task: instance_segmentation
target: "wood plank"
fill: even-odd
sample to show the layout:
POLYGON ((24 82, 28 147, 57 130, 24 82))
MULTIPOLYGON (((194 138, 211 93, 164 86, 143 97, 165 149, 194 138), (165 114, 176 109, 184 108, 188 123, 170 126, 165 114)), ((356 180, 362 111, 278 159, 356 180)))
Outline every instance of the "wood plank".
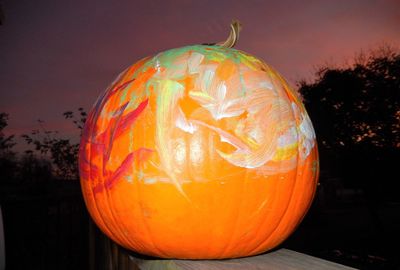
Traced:
POLYGON ((130 265, 129 269, 152 270, 237 270, 264 270, 318 270, 322 269, 327 270, 347 270, 356 269, 321 259, 290 250, 286 249, 279 249, 279 250, 256 256, 237 259, 219 260, 173 260, 151 259, 145 259, 132 256, 129 256, 130 261, 129 265, 130 265))

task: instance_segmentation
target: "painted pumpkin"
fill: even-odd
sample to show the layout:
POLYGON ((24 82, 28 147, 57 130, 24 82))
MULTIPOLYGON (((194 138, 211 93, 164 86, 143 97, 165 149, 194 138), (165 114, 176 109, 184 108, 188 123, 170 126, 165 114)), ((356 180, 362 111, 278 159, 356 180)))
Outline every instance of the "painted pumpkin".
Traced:
POLYGON ((137 252, 157 257, 202 259, 242 257, 257 254, 275 247, 287 238, 300 222, 309 207, 316 189, 318 170, 318 157, 313 127, 299 98, 279 74, 261 60, 244 52, 221 46, 196 45, 166 51, 141 60, 124 71, 97 101, 87 120, 82 138, 79 158, 82 190, 87 207, 93 219, 103 232, 120 245, 137 252))

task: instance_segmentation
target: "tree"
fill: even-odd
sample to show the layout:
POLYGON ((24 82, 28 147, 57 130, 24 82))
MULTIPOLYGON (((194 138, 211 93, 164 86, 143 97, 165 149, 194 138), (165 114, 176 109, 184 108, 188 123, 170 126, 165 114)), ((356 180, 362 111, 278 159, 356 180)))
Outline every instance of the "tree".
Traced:
POLYGON ((304 97, 306 106, 315 123, 320 145, 325 148, 345 148, 359 147, 400 148, 400 54, 393 51, 389 54, 379 56, 372 54, 364 65, 359 63, 347 68, 324 68, 318 71, 316 81, 312 83, 301 82, 299 90, 304 97))
POLYGON ((7 113, 2 112, 0 115, 0 160, 1 182, 10 180, 15 177, 15 171, 17 164, 15 154, 12 149, 15 144, 14 139, 14 135, 7 136, 4 134, 4 130, 8 125, 8 121, 9 117, 7 113))
POLYGON ((303 95, 305 104, 315 127, 322 160, 322 169, 329 169, 330 164, 339 164, 334 173, 341 171, 341 177, 345 179, 345 184, 358 185, 375 194, 380 187, 384 187, 387 191, 399 185, 394 179, 399 178, 396 169, 400 161, 400 51, 385 48, 356 59, 356 63, 350 66, 338 68, 323 67, 316 74, 316 80, 311 83, 301 81, 299 91, 303 95))
MULTIPOLYGON (((38 121, 40 128, 39 130, 33 130, 30 135, 26 134, 22 135, 27 143, 34 146, 34 151, 37 152, 43 156, 48 156, 52 163, 54 176, 61 179, 79 179, 78 168, 78 159, 79 143, 72 143, 70 139, 60 138, 58 131, 50 131, 46 129, 43 121, 39 120, 38 121)), ((86 113, 83 108, 78 108, 78 118, 75 113, 71 111, 68 111, 63 114, 66 119, 71 119, 80 132, 82 132, 83 126, 86 120, 86 113)), ((29 150, 31 154, 33 151, 29 150)))
POLYGON ((1 154, 10 152, 15 143, 13 140, 14 139, 14 135, 6 136, 3 131, 8 125, 9 114, 3 112, 1 113, 0 114, 0 152, 1 154))

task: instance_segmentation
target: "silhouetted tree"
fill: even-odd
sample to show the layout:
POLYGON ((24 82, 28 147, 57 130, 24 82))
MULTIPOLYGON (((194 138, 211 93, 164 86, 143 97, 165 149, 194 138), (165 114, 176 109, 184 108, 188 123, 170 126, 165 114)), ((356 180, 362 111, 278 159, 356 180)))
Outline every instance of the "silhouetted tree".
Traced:
MULTIPOLYGON (((34 151, 35 151, 44 156, 48 156, 53 164, 53 173, 57 178, 66 179, 78 179, 78 159, 77 159, 79 148, 79 143, 72 143, 70 139, 60 138, 58 131, 50 131, 46 129, 43 121, 39 120, 38 121, 41 130, 33 130, 30 135, 26 134, 22 135, 27 143, 34 146, 34 151)), ((73 111, 68 111, 63 114, 66 119, 71 119, 77 128, 82 132, 83 125, 86 119, 86 113, 83 108, 78 108, 78 117, 73 111)))
POLYGON ((390 193, 393 188, 399 188, 397 167, 400 161, 400 52, 386 48, 358 58, 355 64, 347 67, 335 68, 326 67, 319 70, 316 74, 316 81, 311 83, 301 81, 299 90, 303 95, 305 104, 315 127, 321 155, 321 169, 331 170, 331 174, 339 174, 345 180, 345 184, 356 185, 365 189, 367 194, 375 201, 379 196, 380 188, 390 193), (332 164, 337 164, 336 168, 328 168, 332 164))
POLYGON ((1 153, 8 152, 10 152, 12 147, 16 144, 15 143, 13 140, 14 139, 14 135, 6 136, 3 131, 6 128, 8 124, 8 114, 3 112, 4 113, 0 113, 0 149, 1 153))
POLYGON ((0 167, 1 175, 0 173, 1 182, 7 181, 11 181, 15 177, 15 173, 17 166, 17 162, 15 152, 12 151, 12 149, 15 144, 14 139, 14 135, 5 136, 4 131, 8 124, 8 114, 3 112, 4 113, 0 113, 0 167))

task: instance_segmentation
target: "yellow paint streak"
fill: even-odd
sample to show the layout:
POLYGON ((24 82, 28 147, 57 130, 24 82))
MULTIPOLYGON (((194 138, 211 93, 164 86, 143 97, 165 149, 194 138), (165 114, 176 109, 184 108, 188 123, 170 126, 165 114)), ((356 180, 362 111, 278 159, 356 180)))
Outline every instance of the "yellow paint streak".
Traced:
POLYGON ((175 126, 170 124, 175 122, 174 118, 177 104, 179 99, 182 98, 184 91, 184 87, 178 82, 171 80, 161 80, 159 83, 159 90, 157 102, 156 123, 156 145, 158 153, 159 153, 161 166, 163 170, 168 176, 182 195, 189 200, 182 188, 180 181, 177 179, 174 166, 174 156, 170 154, 173 152, 173 144, 171 141, 173 130, 175 126))
POLYGON ((271 159, 274 161, 279 161, 288 160, 296 155, 297 155, 298 147, 297 149, 298 145, 299 144, 295 143, 282 148, 277 148, 277 149, 273 158, 271 159))

